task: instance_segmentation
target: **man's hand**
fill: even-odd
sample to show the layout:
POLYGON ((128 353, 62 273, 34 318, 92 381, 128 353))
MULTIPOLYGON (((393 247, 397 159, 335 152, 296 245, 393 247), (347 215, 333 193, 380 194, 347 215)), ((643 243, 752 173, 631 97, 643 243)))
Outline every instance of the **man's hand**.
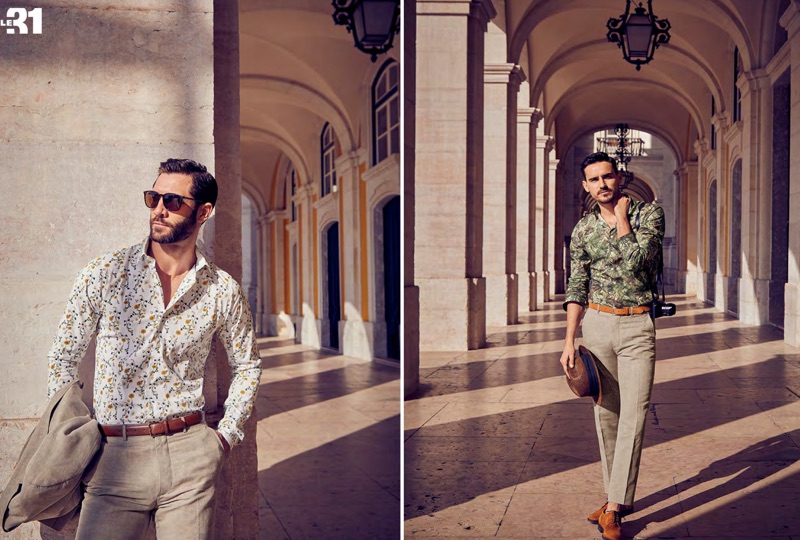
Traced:
POLYGON ((575 351, 574 344, 568 341, 565 345, 560 361, 565 374, 569 377, 568 368, 574 368, 574 363, 575 351))
POLYGON ((224 452, 226 455, 231 451, 231 447, 229 442, 227 440, 219 431, 215 431, 216 434, 219 438, 223 446, 224 452))
POLYGON ((614 209, 615 216, 618 220, 623 219, 627 220, 628 212, 631 203, 631 199, 626 195, 622 194, 617 200, 615 204, 614 209))

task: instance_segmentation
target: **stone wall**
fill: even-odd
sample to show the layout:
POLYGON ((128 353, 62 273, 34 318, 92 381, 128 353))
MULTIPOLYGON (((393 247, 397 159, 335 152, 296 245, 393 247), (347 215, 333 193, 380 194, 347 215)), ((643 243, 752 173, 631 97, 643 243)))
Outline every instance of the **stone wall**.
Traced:
MULTIPOLYGON (((241 237, 241 189, 238 162, 238 82, 219 91, 215 86, 214 51, 215 3, 210 0, 125 1, 57 0, 36 4, 42 6, 42 34, 0 35, 3 83, 0 93, 0 162, 5 166, 0 182, 3 194, 0 213, 0 346, 4 375, 0 380, 0 483, 4 486, 20 448, 46 403, 46 356, 75 275, 92 257, 144 240, 148 232, 148 211, 142 202, 142 191, 149 188, 156 178, 158 163, 169 157, 189 157, 207 165, 221 183, 220 203, 234 202, 218 213, 203 233, 204 248, 224 269, 241 276, 241 251, 234 240, 241 237), (236 145, 227 145, 222 155, 215 145, 215 106, 218 114, 234 115, 236 145)), ((39 526, 17 528, 10 538, 38 538, 39 526)), ((235 19, 237 2, 230 2, 224 10, 235 19)), ((91 359, 81 369, 91 374, 91 359)), ((218 383, 213 369, 210 387, 218 383)))

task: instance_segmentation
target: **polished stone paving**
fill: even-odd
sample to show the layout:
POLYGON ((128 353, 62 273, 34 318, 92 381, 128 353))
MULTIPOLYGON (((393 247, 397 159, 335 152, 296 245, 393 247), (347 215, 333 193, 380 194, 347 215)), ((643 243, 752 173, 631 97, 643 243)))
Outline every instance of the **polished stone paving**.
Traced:
MULTIPOLYGON (((490 328, 487 348, 463 353, 421 353, 421 391, 412 399, 404 401, 405 465, 404 535, 417 538, 464 538, 595 539, 601 535, 584 517, 605 501, 590 398, 576 398, 566 386, 559 362, 566 320, 560 302, 550 302, 540 311, 525 314, 518 326, 490 328)), ((674 539, 695 538, 800 539, 800 349, 783 344, 782 333, 775 328, 746 326, 692 298, 677 295, 678 315, 657 320, 657 365, 634 513, 622 524, 627 538, 674 539)))
POLYGON ((367 362, 315 350, 278 338, 260 338, 264 368, 257 403, 258 427, 257 431, 260 502, 260 538, 272 540, 327 539, 395 539, 400 537, 400 370, 396 367, 367 362))

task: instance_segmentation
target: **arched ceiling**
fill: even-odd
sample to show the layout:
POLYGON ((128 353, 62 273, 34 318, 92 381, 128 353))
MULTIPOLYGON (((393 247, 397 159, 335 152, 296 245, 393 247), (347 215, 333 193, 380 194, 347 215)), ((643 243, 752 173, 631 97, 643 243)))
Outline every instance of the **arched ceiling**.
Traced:
POLYGON ((240 103, 243 174, 250 187, 260 191, 264 200, 270 200, 273 180, 279 161, 291 160, 304 184, 319 179, 319 136, 326 121, 332 125, 341 151, 345 153, 353 151, 361 145, 361 126, 365 119, 365 100, 368 96, 372 76, 377 69, 368 56, 354 48, 352 37, 344 27, 333 24, 331 2, 316 0, 241 0, 239 4, 240 60, 240 103))
POLYGON ((707 137, 710 126, 712 95, 719 114, 729 110, 733 91, 733 51, 736 46, 742 56, 742 71, 763 68, 772 56, 772 38, 777 21, 777 0, 653 0, 653 9, 657 17, 671 21, 670 42, 656 50, 653 61, 639 70, 623 60, 621 49, 606 40, 606 22, 624 13, 626 0, 495 0, 494 5, 500 13, 498 27, 502 27, 507 37, 507 61, 520 64, 530 82, 530 104, 543 110, 546 134, 555 135, 557 152, 594 127, 605 127, 627 121, 631 126, 658 134, 684 159, 694 159, 688 154, 695 139, 707 137))

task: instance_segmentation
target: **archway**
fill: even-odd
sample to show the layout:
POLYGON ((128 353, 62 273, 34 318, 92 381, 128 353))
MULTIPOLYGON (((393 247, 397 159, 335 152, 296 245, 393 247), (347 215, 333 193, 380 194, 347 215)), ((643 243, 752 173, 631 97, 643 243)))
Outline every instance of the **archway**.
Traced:
POLYGON ((387 357, 400 360, 400 284, 401 280, 400 247, 401 236, 400 223, 400 196, 395 196, 382 208, 383 234, 383 269, 384 291, 384 313, 387 335, 387 357))
POLYGON ((334 221, 325 231, 323 237, 322 256, 324 272, 323 280, 322 345, 339 350, 339 322, 341 318, 340 266, 339 231, 339 223, 334 221))

